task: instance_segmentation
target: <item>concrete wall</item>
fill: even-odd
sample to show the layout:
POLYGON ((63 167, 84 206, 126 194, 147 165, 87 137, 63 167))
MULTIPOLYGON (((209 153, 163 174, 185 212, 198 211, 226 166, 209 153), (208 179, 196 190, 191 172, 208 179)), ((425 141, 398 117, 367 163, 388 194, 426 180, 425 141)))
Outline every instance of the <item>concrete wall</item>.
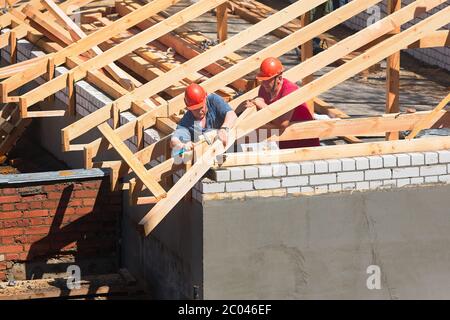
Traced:
POLYGON ((209 299, 450 299, 450 278, 449 274, 450 256, 450 237, 449 186, 432 186, 363 192, 327 194, 314 196, 257 198, 242 200, 204 201, 203 224, 203 242, 204 298, 209 299), (366 272, 368 265, 378 265, 381 269, 381 290, 367 290, 366 281, 369 276, 366 272))
POLYGON ((124 208, 122 224, 122 265, 128 269, 136 278, 140 279, 142 284, 146 285, 152 297, 160 299, 194 299, 194 286, 198 287, 198 298, 202 298, 202 282, 203 272, 202 268, 203 254, 203 217, 200 203, 194 201, 180 202, 148 237, 144 237, 142 231, 137 227, 137 223, 150 209, 146 206, 127 206, 128 200, 127 194, 124 192, 124 208))

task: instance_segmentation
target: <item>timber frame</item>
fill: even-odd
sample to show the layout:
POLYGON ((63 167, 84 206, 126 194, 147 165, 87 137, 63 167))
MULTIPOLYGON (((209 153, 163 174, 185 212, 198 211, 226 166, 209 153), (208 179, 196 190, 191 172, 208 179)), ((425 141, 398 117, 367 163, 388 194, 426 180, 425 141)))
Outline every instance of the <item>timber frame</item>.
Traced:
POLYGON ((76 8, 88 4, 89 0, 67 0, 58 6, 51 0, 31 0, 26 5, 10 8, 9 12, 0 16, 0 27, 11 29, 1 35, 0 48, 10 46, 11 65, 0 69, 0 102, 14 105, 15 122, 9 127, 10 131, 34 117, 71 116, 75 114, 75 83, 85 78, 110 94, 115 100, 64 128, 61 133, 62 150, 67 151, 83 151, 86 168, 98 167, 111 168, 112 187, 117 190, 129 190, 131 203, 137 205, 154 205, 140 222, 147 236, 211 167, 297 161, 450 148, 450 137, 412 140, 421 129, 450 127, 450 114, 444 110, 450 99, 448 94, 433 111, 399 114, 399 84, 400 50, 448 46, 450 42, 449 30, 439 30, 450 22, 450 7, 445 7, 402 32, 400 26, 447 2, 443 0, 417 0, 402 8, 399 0, 389 0, 388 16, 313 56, 311 40, 382 0, 354 0, 312 23, 306 18, 311 10, 327 0, 297 1, 286 8, 256 20, 254 25, 229 38, 227 31, 227 17, 229 10, 239 14, 238 1, 214 0, 201 0, 170 16, 163 12, 178 0, 155 0, 145 5, 126 0, 116 2, 116 10, 121 17, 114 22, 94 14, 85 16, 84 32, 68 17, 76 8), (182 90, 176 88, 198 81, 209 92, 232 92, 229 103, 240 115, 230 133, 228 145, 224 147, 221 142, 206 143, 216 137, 214 132, 197 142, 189 160, 179 163, 170 156, 169 140, 184 107, 182 90), (319 95, 387 58, 386 115, 353 119, 320 99, 319 95), (257 134, 260 128, 271 129, 271 121, 296 107, 300 102, 308 102, 313 110, 340 119, 320 120, 292 124, 280 134, 272 130, 266 140, 277 141, 305 138, 343 137, 349 145, 280 150, 255 153, 225 153, 246 135, 257 134), (258 87, 253 88, 244 77, 258 68, 261 61, 268 56, 280 56, 298 47, 302 47, 301 63, 286 71, 284 76, 294 82, 303 81, 303 87, 262 110, 247 109, 243 111, 237 108, 244 100, 256 97, 258 87), (181 37, 177 33, 184 24, 212 10, 216 10, 218 44, 204 50, 197 49, 199 36, 181 37), (188 60, 184 63, 159 65, 153 73, 143 68, 139 61, 157 60, 158 56, 150 50, 149 43, 156 40, 170 47, 188 60), (24 37, 40 44, 48 52, 45 56, 17 63, 16 41, 24 37), (283 38, 246 58, 239 57, 235 51, 272 32, 283 32, 283 38), (33 106, 45 101, 51 103, 54 93, 68 88, 69 101, 67 110, 34 110, 33 106), (46 76, 48 81, 28 92, 16 96, 14 91, 41 76, 46 76), (145 146, 143 135, 149 127, 164 133, 164 137, 145 146), (91 130, 98 130, 101 137, 88 143, 76 144, 75 140, 91 130), (374 134, 386 135, 386 141, 365 143, 356 137, 374 134), (312 74, 336 61, 342 61, 339 66, 315 80, 312 74), (121 160, 96 161, 110 149, 116 150, 121 160), (144 81, 137 79, 120 68, 117 62, 143 74, 144 81), (131 111, 137 116, 121 126, 120 114, 131 111), (61 65, 71 68, 67 72, 55 77, 54 68, 61 65), (296 28, 283 28, 298 17, 303 17, 296 28), (412 131, 404 140, 399 140, 398 131, 412 131), (174 185, 171 179, 174 172, 184 173, 174 185), (136 141, 136 152, 132 151, 124 141, 136 141), (100 23, 103 27, 95 29, 90 22, 100 23), (52 41, 37 41, 43 35, 52 41), (209 72, 210 77, 203 77, 204 71, 209 72), (128 183, 122 181, 131 175, 128 183), (119 39, 125 33, 127 38, 119 39))

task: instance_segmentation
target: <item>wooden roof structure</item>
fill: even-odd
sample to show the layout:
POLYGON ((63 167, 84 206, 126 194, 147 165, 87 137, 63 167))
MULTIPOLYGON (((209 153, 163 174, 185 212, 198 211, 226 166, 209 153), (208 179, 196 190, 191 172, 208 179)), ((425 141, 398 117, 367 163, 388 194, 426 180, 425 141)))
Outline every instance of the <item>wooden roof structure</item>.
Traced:
MULTIPOLYGON (((178 0, 154 0, 144 5, 128 0, 116 2, 116 10, 122 16, 114 22, 94 15, 89 17, 103 25, 87 35, 67 16, 73 8, 87 4, 89 0, 67 0, 58 6, 51 0, 31 0, 25 5, 11 9, 0 17, 1 28, 10 27, 10 31, 1 35, 1 46, 10 45, 12 66, 0 69, 0 102, 14 104, 17 121, 12 127, 36 117, 74 115, 75 82, 86 79, 111 94, 116 100, 62 129, 62 150, 84 152, 85 168, 98 167, 110 168, 113 188, 129 191, 132 204, 154 204, 140 223, 148 235, 211 167, 321 159, 450 148, 450 137, 412 140, 424 128, 449 126, 449 114, 443 110, 449 102, 450 94, 432 111, 407 114, 399 113, 399 52, 406 49, 449 46, 450 41, 449 31, 440 29, 450 22, 450 8, 444 0, 417 0, 402 8, 399 0, 389 0, 389 15, 372 25, 336 43, 319 54, 312 55, 311 40, 381 1, 379 0, 354 0, 312 23, 306 18, 310 10, 327 0, 297 1, 284 9, 255 20, 255 24, 231 37, 227 37, 227 7, 240 5, 237 1, 215 0, 200 0, 170 16, 161 14, 178 0), (284 76, 292 81, 304 81, 300 89, 259 111, 248 109, 241 113, 230 133, 228 145, 225 149, 219 140, 211 144, 204 138, 197 143, 191 160, 181 164, 171 157, 168 142, 184 107, 182 91, 176 89, 180 84, 201 79, 200 70, 209 70, 210 76, 199 81, 209 93, 232 88, 245 93, 230 97, 230 105, 236 109, 240 103, 257 95, 258 87, 251 88, 244 77, 258 68, 261 61, 268 56, 279 56, 302 45, 302 62, 285 72, 284 76), (352 142, 361 142, 354 136, 386 132, 386 141, 333 146, 246 153, 224 153, 237 140, 261 128, 273 128, 270 122, 305 101, 312 101, 316 111, 331 114, 337 111, 316 97, 387 57, 387 97, 386 114, 378 117, 322 120, 292 124, 280 134, 269 135, 268 139, 277 141, 304 138, 341 136, 352 142), (138 61, 127 56, 155 40, 170 42, 177 53, 187 57, 184 63, 169 65, 164 71, 143 76, 147 82, 141 83, 118 67, 116 62, 131 66, 138 61), (203 51, 195 51, 186 39, 181 40, 170 33, 188 22, 214 9, 216 9, 219 43, 203 51), (280 40, 246 58, 236 57, 235 51, 257 39, 281 28, 301 16, 300 27, 288 29, 280 40), (14 53, 17 39, 25 37, 37 41, 41 32, 54 43, 41 43, 49 53, 42 57, 18 63, 14 53), (33 106, 45 100, 49 104, 55 92, 68 88, 69 104, 66 110, 33 111, 33 106), (144 146, 143 131, 152 127, 165 130, 165 137, 149 145, 144 146), (35 89, 17 96, 13 91, 45 74, 48 80, 35 89), (88 143, 76 144, 74 140, 97 128, 102 137, 88 143), (311 77, 315 72, 340 59, 346 62, 315 80, 311 77), (399 27, 435 8, 442 8, 403 32, 399 27), (120 155, 121 160, 99 161, 95 159, 112 148, 120 155), (119 122, 120 114, 131 110, 138 116, 122 126, 119 122), (66 73, 55 77, 54 68, 64 64, 71 69, 66 73), (138 150, 134 154, 124 142, 129 139, 137 141, 138 150), (182 170, 186 171, 174 185, 169 179, 173 173, 182 170), (406 140, 398 140, 398 131, 412 130, 406 140), (124 184, 122 178, 131 174, 135 177, 124 184), (128 36, 119 41, 116 37, 124 32, 128 36), (141 32, 126 31, 137 25, 141 32), (157 96, 164 91, 170 98, 157 96)), ((147 55, 136 53, 141 59, 152 59, 147 55)), ((215 132, 209 132, 210 138, 214 140, 215 132)))

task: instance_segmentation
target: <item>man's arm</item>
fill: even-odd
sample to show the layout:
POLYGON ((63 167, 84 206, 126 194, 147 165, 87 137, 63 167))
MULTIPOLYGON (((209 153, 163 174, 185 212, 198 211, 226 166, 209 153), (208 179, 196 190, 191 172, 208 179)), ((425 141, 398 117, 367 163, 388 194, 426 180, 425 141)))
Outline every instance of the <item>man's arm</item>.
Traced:
MULTIPOLYGON (((277 118, 270 122, 281 129, 286 129, 290 124, 290 120, 292 117, 294 110, 290 110, 290 111, 277 118)), ((257 97, 252 101, 255 106, 256 106, 257 110, 260 110, 268 106, 265 102, 263 98, 259 97, 257 97)))

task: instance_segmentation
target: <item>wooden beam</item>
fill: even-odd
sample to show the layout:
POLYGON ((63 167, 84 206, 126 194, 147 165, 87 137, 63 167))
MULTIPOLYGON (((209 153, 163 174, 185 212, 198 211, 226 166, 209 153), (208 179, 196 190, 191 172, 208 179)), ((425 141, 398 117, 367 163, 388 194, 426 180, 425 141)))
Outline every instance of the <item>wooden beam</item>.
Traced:
POLYGON ((249 165, 292 162, 307 161, 329 159, 337 159, 349 157, 371 156, 372 155, 432 151, 450 149, 450 137, 435 137, 437 138, 418 139, 413 142, 405 140, 374 142, 348 145, 344 146, 326 146, 280 150, 257 152, 233 153, 227 154, 224 163, 214 165, 216 168, 249 165))
MULTIPOLYGON (((399 112, 399 100, 400 78, 400 50, 387 58, 386 71, 387 75, 386 82, 386 113, 395 113, 399 112)), ((388 13, 389 15, 400 10, 401 8, 401 0, 388 0, 388 13)), ((399 135, 398 131, 386 133, 386 140, 399 140, 399 135)), ((398 34, 400 31, 400 25, 393 32, 393 34, 398 34)))
POLYGON ((227 7, 228 9, 228 4, 226 1, 225 3, 217 7, 216 11, 217 21, 217 37, 219 41, 220 42, 224 42, 228 37, 228 14, 227 7))
POLYGON ((319 120, 295 123, 291 125, 282 132, 274 133, 274 136, 266 135, 269 141, 279 141, 299 139, 318 138, 328 138, 340 136, 345 136, 368 135, 388 132, 394 129, 401 131, 412 130, 416 123, 424 121, 432 116, 437 121, 443 117, 447 117, 446 112, 442 112, 442 107, 433 114, 429 111, 406 114, 387 114, 383 116, 370 117, 366 118, 346 119, 339 119, 319 120))
POLYGON ((422 130, 429 127, 439 120, 438 116, 441 112, 441 110, 445 108, 450 101, 450 94, 448 94, 438 105, 437 107, 430 112, 427 116, 422 119, 418 120, 417 122, 412 129, 410 133, 406 138, 407 139, 412 139, 422 130))
POLYGON ((116 135, 113 130, 107 123, 103 123, 98 127, 101 132, 109 142, 113 145, 115 149, 119 154, 127 163, 134 172, 145 185, 153 194, 159 200, 163 198, 167 195, 165 191, 158 183, 148 176, 145 168, 122 141, 116 135))

